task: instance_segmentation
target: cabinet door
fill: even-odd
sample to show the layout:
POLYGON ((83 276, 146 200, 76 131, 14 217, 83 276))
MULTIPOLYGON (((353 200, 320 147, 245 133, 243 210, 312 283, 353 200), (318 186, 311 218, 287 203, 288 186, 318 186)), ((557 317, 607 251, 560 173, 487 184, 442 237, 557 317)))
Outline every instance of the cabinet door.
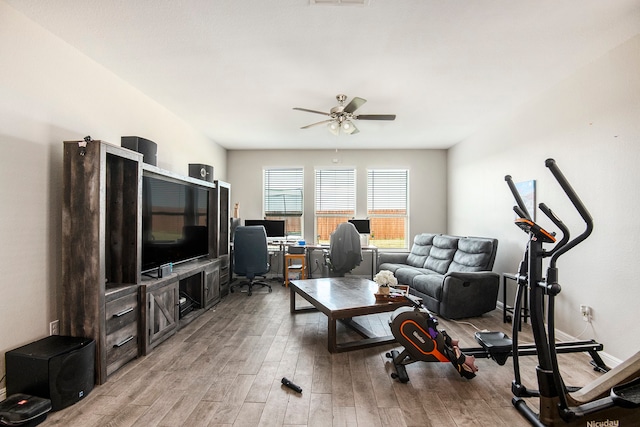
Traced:
POLYGON ((218 302, 220 298, 220 271, 219 266, 216 265, 211 272, 205 272, 205 294, 206 306, 208 307, 218 302))
POLYGON ((150 347, 154 347, 165 339, 172 335, 177 330, 178 310, 178 283, 172 283, 152 291, 148 291, 148 320, 147 324, 149 328, 148 342, 150 347))

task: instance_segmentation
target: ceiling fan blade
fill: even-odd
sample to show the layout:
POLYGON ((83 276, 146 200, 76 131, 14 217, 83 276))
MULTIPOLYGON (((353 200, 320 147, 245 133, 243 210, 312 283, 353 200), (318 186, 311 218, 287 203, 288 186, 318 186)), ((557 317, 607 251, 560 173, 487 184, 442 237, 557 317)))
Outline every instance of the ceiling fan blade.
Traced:
POLYGON ((325 115, 329 116, 332 114, 328 113, 315 110, 308 109, 296 107, 292 108, 295 110, 308 112, 325 115))
POLYGON ((360 115, 354 116, 355 119, 362 120, 395 120, 396 116, 395 114, 385 115, 370 115, 362 114, 364 115, 360 115))
POLYGON ((305 129, 319 125, 329 123, 335 120, 333 119, 328 119, 330 120, 325 120, 315 123, 304 126, 299 129, 305 129))
POLYGON ((347 113, 353 113, 365 103, 367 102, 364 98, 355 97, 345 106, 343 111, 347 113))

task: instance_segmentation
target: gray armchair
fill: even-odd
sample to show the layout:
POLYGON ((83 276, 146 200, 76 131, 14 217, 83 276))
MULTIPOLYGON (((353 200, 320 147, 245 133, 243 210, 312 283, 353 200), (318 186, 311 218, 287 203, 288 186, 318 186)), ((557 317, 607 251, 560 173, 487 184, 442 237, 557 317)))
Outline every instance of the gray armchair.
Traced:
POLYGON ((233 240, 234 244, 233 255, 233 272, 237 275, 246 277, 247 280, 234 284, 230 288, 230 292, 234 292, 235 287, 248 286, 248 295, 251 296, 253 286, 258 285, 269 288, 269 292, 273 291, 271 285, 263 281, 255 280, 259 276, 265 277, 269 270, 267 239, 265 228, 262 226, 238 226, 235 231, 233 240))

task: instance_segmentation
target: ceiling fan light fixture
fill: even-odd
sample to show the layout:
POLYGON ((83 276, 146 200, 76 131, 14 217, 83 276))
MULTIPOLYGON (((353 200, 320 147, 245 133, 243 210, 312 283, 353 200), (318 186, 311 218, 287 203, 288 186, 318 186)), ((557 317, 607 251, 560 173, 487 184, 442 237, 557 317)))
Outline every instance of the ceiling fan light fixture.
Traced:
POLYGON ((339 135, 340 131, 340 126, 337 121, 331 121, 333 122, 329 123, 327 127, 328 127, 329 131, 335 135, 339 135))
POLYGON ((349 121, 344 121, 341 126, 342 131, 347 134, 353 134, 356 129, 354 125, 349 121))

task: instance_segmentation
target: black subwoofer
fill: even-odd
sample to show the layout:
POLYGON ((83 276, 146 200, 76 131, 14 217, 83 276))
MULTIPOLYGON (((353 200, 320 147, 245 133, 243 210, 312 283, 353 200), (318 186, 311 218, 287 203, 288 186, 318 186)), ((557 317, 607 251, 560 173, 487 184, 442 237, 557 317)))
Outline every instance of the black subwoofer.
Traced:
POLYGON ((7 396, 18 393, 22 393, 50 399, 53 412, 65 408, 84 398, 93 388, 95 381, 95 343, 92 339, 64 336, 50 336, 10 351, 5 354, 6 368, 6 386, 7 396))

